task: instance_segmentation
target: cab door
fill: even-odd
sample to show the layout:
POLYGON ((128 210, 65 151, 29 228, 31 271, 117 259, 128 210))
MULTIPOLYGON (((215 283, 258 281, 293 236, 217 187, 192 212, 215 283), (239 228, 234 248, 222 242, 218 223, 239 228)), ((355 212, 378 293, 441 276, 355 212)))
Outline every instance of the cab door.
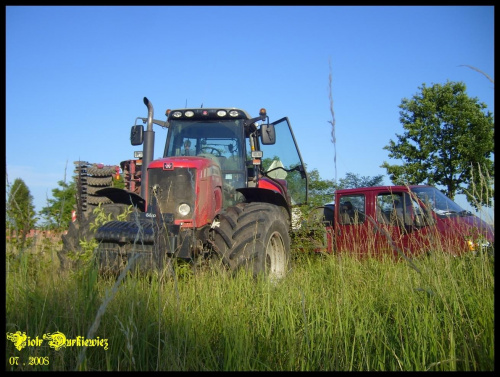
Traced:
POLYGON ((376 252, 382 254, 393 254, 397 256, 403 249, 405 233, 404 224, 404 199, 403 192, 383 191, 376 193, 375 200, 374 236, 375 248, 376 252))
POLYGON ((307 191, 308 181, 305 167, 288 118, 285 117, 271 123, 275 131, 275 144, 261 144, 260 147, 263 153, 262 162, 262 170, 265 172, 269 171, 270 178, 285 180, 287 185, 287 193, 290 197, 292 205, 299 205, 307 202, 307 191), (279 169, 279 167, 283 167, 289 171, 279 169))
POLYGON ((374 229, 376 249, 378 253, 390 253, 400 257, 402 252, 407 257, 424 252, 428 248, 430 227, 429 226, 428 215, 417 199, 412 197, 406 192, 383 191, 376 193, 375 204, 376 208, 375 229, 374 229))
POLYGON ((335 211, 335 239, 337 252, 342 253, 349 253, 359 255, 366 255, 370 249, 370 245, 369 230, 371 226, 367 217, 367 193, 346 193, 344 194, 338 194, 336 198, 335 211))

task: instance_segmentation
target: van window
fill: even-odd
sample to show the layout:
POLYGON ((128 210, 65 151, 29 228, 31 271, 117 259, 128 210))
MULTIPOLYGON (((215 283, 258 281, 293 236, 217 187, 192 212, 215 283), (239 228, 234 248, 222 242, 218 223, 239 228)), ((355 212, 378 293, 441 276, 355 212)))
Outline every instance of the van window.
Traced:
POLYGON ((402 227, 415 225, 419 227, 429 225, 433 223, 432 218, 426 210, 420 206, 419 202, 416 197, 412 197, 407 193, 399 193, 387 192, 378 194, 376 201, 376 215, 378 223, 402 227))
POLYGON ((339 224, 359 224, 364 223, 365 219, 365 195, 347 195, 341 197, 338 207, 339 207, 339 224))
POLYGON ((460 216, 467 212, 440 191, 434 187, 424 186, 422 187, 413 187, 412 191, 424 204, 430 210, 434 211, 438 217, 443 218, 449 217, 460 216))
POLYGON ((378 223, 401 227, 406 226, 413 225, 414 214, 421 214, 421 208, 416 200, 411 200, 410 196, 406 193, 398 193, 388 192, 386 193, 381 193, 377 196, 376 203, 376 215, 378 223))

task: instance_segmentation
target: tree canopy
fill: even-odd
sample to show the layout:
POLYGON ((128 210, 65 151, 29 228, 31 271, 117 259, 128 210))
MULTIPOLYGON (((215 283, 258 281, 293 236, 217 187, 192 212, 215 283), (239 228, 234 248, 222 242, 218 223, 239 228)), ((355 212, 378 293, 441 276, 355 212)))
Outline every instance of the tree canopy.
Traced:
POLYGON ((8 193, 8 198, 6 208, 6 220, 9 227, 11 238, 15 236, 21 243, 21 245, 24 245, 28 232, 34 227, 37 220, 33 202, 33 198, 28 187, 21 178, 16 178, 13 183, 9 188, 8 193))
POLYGON ((339 180, 339 182, 336 186, 336 189, 343 189, 352 188, 367 187, 378 186, 383 184, 383 175, 377 175, 372 177, 368 176, 360 176, 357 174, 351 172, 347 172, 345 178, 339 180))
POLYGON ((335 189, 335 185, 333 180, 326 180, 321 178, 317 169, 313 169, 312 171, 308 172, 308 198, 309 206, 313 207, 320 206, 333 201, 335 189))
POLYGON ((389 158, 403 160, 403 165, 392 165, 385 161, 380 167, 386 168, 391 181, 395 184, 426 184, 445 187, 443 192, 453 200, 456 194, 466 194, 469 203, 476 208, 478 204, 491 205, 493 188, 494 166, 493 158, 494 148, 494 127, 493 114, 486 110, 487 106, 476 98, 470 98, 466 93, 466 85, 461 82, 448 82, 444 85, 436 84, 429 87, 423 84, 419 92, 410 99, 404 98, 400 105, 400 121, 405 131, 402 135, 396 134, 397 142, 391 140, 384 149, 389 150, 389 158), (467 193, 475 193, 474 198, 467 193))
POLYGON ((341 178, 336 184, 334 180, 323 179, 321 178, 317 169, 314 169, 308 172, 309 182, 308 186, 309 192, 309 205, 312 207, 321 206, 334 200, 334 195, 336 190, 341 189, 376 186, 383 184, 383 175, 379 175, 371 177, 369 176, 362 176, 351 172, 347 172, 345 178, 341 178))
POLYGON ((40 211, 40 215, 42 215, 45 221, 44 226, 53 229, 58 229, 66 227, 71 221, 71 213, 76 204, 76 184, 74 180, 69 183, 62 181, 58 182, 59 187, 52 190, 53 198, 47 199, 47 206, 42 208, 40 211))

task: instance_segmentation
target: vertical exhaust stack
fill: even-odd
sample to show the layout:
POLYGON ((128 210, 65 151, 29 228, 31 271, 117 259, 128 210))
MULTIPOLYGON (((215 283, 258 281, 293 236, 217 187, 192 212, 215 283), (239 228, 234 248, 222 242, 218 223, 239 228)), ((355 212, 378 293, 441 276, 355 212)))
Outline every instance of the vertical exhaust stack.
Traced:
POLYGON ((143 155, 142 167, 141 182, 141 197, 146 199, 147 189, 146 181, 147 179, 147 168, 153 159, 154 151, 154 142, 153 119, 154 111, 152 103, 144 96, 144 104, 147 106, 148 110, 147 129, 144 134, 143 155))

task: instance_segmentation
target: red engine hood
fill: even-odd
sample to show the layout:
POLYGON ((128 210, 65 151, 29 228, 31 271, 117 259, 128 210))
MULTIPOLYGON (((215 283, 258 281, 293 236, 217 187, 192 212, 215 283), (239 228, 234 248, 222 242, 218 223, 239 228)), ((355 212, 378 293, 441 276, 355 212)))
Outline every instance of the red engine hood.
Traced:
POLYGON ((489 242, 494 243, 494 228, 489 224, 475 215, 471 215, 467 216, 458 216, 447 218, 442 220, 448 227, 456 229, 460 231, 464 236, 471 235, 476 232, 484 236, 489 242))

